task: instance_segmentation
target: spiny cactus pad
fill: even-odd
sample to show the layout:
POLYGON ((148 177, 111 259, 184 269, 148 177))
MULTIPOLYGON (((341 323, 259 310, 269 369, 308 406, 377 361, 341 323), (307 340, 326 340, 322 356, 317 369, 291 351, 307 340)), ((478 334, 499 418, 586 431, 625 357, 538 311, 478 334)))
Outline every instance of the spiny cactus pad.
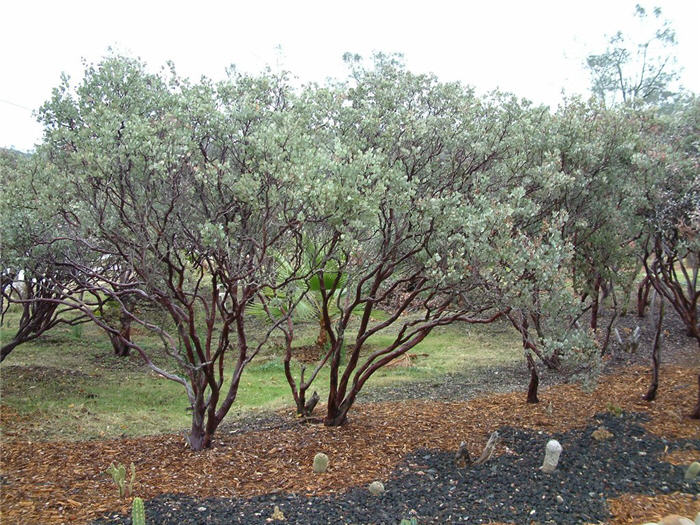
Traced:
POLYGON ((328 466, 329 460, 328 456, 323 453, 317 453, 314 458, 313 463, 313 471, 316 473, 322 473, 326 472, 328 466))
POLYGON ((592 438, 598 441, 603 441, 612 438, 613 434, 604 426, 599 426, 592 434, 592 438))
POLYGON ((106 470, 106 473, 110 474, 118 488, 120 498, 121 497, 129 497, 133 492, 133 487, 136 477, 136 473, 133 461, 130 466, 131 475, 129 483, 126 480, 126 468, 122 463, 117 466, 112 462, 106 470))
POLYGON ((385 490, 383 484, 379 481, 374 481, 368 487, 371 494, 375 496, 380 496, 384 491, 385 490))
POLYGON ((273 511, 271 518, 271 520, 278 521, 283 521, 286 519, 283 512, 279 509, 279 506, 275 505, 273 511))

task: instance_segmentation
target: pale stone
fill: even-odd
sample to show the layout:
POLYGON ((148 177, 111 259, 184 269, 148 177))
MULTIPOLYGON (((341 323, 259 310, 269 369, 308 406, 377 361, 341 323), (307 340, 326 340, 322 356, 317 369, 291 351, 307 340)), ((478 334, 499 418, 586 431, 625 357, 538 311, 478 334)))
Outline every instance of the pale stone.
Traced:
POLYGON ((544 461, 542 466, 540 467, 543 472, 549 473, 553 472, 556 468, 558 464, 559 458, 562 451, 562 447, 560 443, 556 440, 550 440, 546 446, 546 452, 544 461))
POLYGON ((688 480, 692 480, 696 478, 700 472, 700 462, 693 462, 688 468, 686 471, 685 475, 685 479, 688 480))
POLYGON ((329 460, 328 456, 323 453, 317 453, 314 458, 313 463, 313 471, 316 473, 322 473, 326 472, 328 466, 329 460))
POLYGON ((695 525, 694 522, 687 518, 677 515, 668 515, 662 519, 659 523, 659 525, 695 525))
POLYGON ((378 481, 375 481, 370 484, 368 488, 371 494, 375 496, 380 496, 384 491, 384 487, 382 483, 378 481))

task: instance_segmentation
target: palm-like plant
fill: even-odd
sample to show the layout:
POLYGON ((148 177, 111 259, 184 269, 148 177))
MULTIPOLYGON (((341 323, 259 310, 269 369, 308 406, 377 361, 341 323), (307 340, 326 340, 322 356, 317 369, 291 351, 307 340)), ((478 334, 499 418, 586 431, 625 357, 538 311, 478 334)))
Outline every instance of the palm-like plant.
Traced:
MULTIPOLYGON (((336 299, 343 297, 346 279, 337 269, 337 265, 330 262, 324 263, 311 242, 305 242, 304 246, 303 259, 301 271, 297 270, 296 274, 306 276, 294 282, 296 286, 288 287, 286 291, 269 289, 263 290, 260 300, 250 303, 247 308, 252 315, 274 322, 290 314, 293 322, 317 322, 320 329, 315 343, 321 351, 325 348, 327 341, 327 329, 322 307, 324 293, 336 299)), ((288 280, 295 270, 292 265, 284 257, 277 257, 277 279, 281 282, 288 280)), ((331 312, 331 320, 341 311, 335 306, 331 312)))
POLYGON ((295 283, 284 290, 263 290, 256 301, 246 307, 252 315, 274 322, 285 336, 285 351, 284 362, 285 374, 297 407, 297 413, 301 416, 310 416, 319 398, 316 393, 307 401, 306 392, 331 355, 331 350, 328 344, 328 325, 341 311, 335 304, 344 296, 347 278, 338 270, 338 264, 325 259, 311 241, 303 242, 300 265, 293 265, 284 257, 277 257, 277 280, 281 282, 288 281, 295 283), (311 375, 305 380, 306 365, 302 365, 298 385, 291 370, 292 348, 295 322, 317 322, 319 328, 316 343, 319 353, 319 359, 311 375), (324 315, 324 297, 327 304, 334 304, 329 310, 330 315, 324 315), (303 276, 296 280, 289 280, 293 273, 303 276))

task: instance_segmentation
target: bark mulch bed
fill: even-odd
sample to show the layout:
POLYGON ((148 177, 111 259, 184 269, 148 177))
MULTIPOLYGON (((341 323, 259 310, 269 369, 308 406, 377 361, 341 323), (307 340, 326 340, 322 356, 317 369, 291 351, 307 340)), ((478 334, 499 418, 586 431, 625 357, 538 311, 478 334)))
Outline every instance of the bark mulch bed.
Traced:
MULTIPOLYGON (((280 501, 309 496, 321 507, 341 497, 357 506, 373 505, 364 486, 375 480, 383 480, 389 487, 391 476, 402 476, 401 468, 413 469, 411 480, 418 478, 431 485, 428 469, 416 471, 410 464, 428 463, 440 475, 462 440, 467 442, 472 457, 478 457, 491 431, 507 426, 526 436, 541 436, 541 448, 549 437, 578 429, 580 435, 621 412, 642 414, 640 431, 653 434, 657 449, 667 442, 671 448, 658 452, 665 469, 682 469, 664 461, 667 453, 678 462, 700 457, 700 421, 687 419, 697 396, 697 369, 667 365, 662 370, 659 399, 651 404, 640 400, 648 385, 648 370, 639 367, 605 376, 595 391, 587 393, 574 385, 556 385, 542 391, 538 405, 526 405, 523 392, 494 394, 466 401, 444 402, 416 400, 359 404, 351 412, 348 424, 340 428, 301 424, 249 431, 228 430, 220 434, 211 449, 197 454, 187 450, 181 435, 152 436, 139 439, 80 442, 38 442, 14 441, 3 444, 0 468, 0 509, 3 523, 85 523, 97 518, 128 512, 130 502, 118 498, 114 484, 104 471, 110 462, 135 463, 137 474, 135 494, 145 499, 167 499, 178 493, 174 504, 194 514, 191 523, 207 523, 201 502, 203 498, 270 498, 273 492, 280 501), (311 466, 313 455, 323 450, 331 459, 328 473, 314 476, 311 466), (686 439, 683 451, 677 452, 679 440, 686 439)), ((638 495, 618 495, 610 502, 611 524, 638 523, 669 511, 693 516, 700 508, 700 501, 685 489, 668 485, 669 492, 651 496, 641 489, 638 495), (650 509, 640 520, 638 509, 650 509)), ((509 464, 506 446, 515 447, 519 440, 503 441, 496 458, 484 465, 486 476, 492 466, 509 464)), ((397 522, 402 516, 375 516, 376 522, 397 522)), ((3 409, 2 424, 6 429, 13 415, 3 409)), ((625 417, 610 420, 610 425, 624 424, 625 417)), ((493 516, 494 520, 512 521, 501 514, 493 516)), ((272 511, 257 517, 264 524, 272 511)), ((514 491, 519 481, 517 475, 511 480, 514 491)), ((541 463, 539 456, 528 461, 541 463)))

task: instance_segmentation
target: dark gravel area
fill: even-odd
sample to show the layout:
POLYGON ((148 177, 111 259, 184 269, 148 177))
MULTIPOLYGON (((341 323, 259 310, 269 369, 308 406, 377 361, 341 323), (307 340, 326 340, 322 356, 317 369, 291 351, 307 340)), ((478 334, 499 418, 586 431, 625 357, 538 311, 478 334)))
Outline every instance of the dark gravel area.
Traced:
MULTIPOLYGON (((522 364, 480 367, 471 369, 468 374, 464 373, 448 374, 436 379, 407 382, 391 386, 374 387, 370 384, 358 394, 358 402, 376 402, 415 399, 421 399, 441 401, 465 401, 487 393, 500 393, 526 389, 529 379, 529 374, 524 359, 522 364)), ((541 370, 541 383, 542 387, 562 381, 562 377, 551 373, 546 370, 541 370)))
MULTIPOLYGON (((376 402, 409 399, 425 399, 443 401, 464 401, 488 393, 496 393, 527 390, 530 375, 524 359, 520 362, 512 365, 471 368, 468 374, 462 373, 449 374, 437 380, 409 382, 387 387, 373 387, 370 382, 357 398, 361 402, 376 402)), ((654 319, 649 313, 643 318, 631 313, 615 319, 615 326, 624 339, 639 326, 640 332, 639 346, 634 353, 625 352, 618 343, 613 332, 611 336, 605 370, 610 373, 616 369, 634 365, 651 366, 651 353, 656 328, 654 319)), ((661 354, 662 364, 681 364, 691 366, 700 366, 700 356, 695 340, 686 335, 684 325, 671 306, 667 305, 663 326, 665 334, 661 354)), ((541 389, 570 380, 568 374, 550 370, 538 362, 541 389)), ((599 320, 600 337, 602 338, 610 320, 610 311, 602 311, 599 320)))
MULTIPOLYGON (((700 448, 700 439, 668 441, 647 433, 640 424, 643 416, 636 414, 613 415, 608 413, 599 415, 596 422, 587 428, 552 434, 527 431, 506 427, 499 430, 501 440, 498 450, 504 452, 482 465, 459 469, 454 465, 453 453, 435 450, 420 450, 406 457, 384 484, 387 492, 378 497, 371 495, 366 487, 357 487, 339 495, 306 497, 302 495, 278 493, 250 498, 212 498, 199 500, 179 495, 165 495, 146 502, 147 522, 162 524, 257 524, 270 523, 275 504, 284 514, 286 524, 397 524, 402 518, 417 517, 419 523, 486 523, 497 521, 517 523, 597 523, 610 518, 605 499, 625 493, 662 494, 678 491, 697 495, 700 491, 700 479, 685 482, 683 468, 659 460, 666 447, 671 451, 685 447, 700 448), (552 475, 540 472, 546 442, 552 438, 558 439, 564 448, 558 468, 552 475), (601 442, 592 439, 592 431, 603 424, 614 436, 601 442)), ((94 522, 101 524, 130 524, 129 517, 113 516, 94 522)))

